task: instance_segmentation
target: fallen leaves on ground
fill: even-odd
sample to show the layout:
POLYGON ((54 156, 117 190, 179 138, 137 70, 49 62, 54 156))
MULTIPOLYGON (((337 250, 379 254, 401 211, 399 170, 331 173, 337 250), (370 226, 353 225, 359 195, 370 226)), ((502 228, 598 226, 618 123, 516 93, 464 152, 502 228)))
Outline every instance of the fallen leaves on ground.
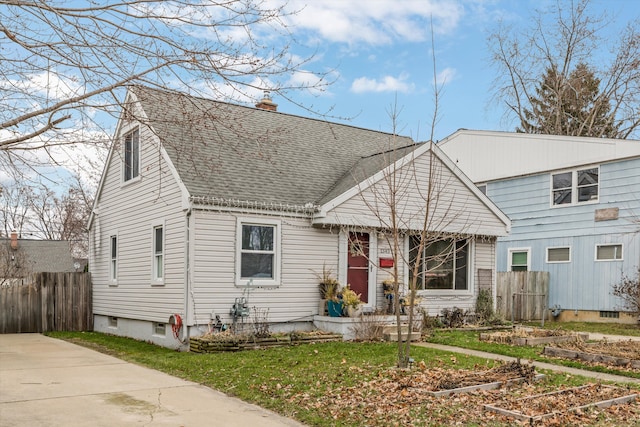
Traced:
MULTIPOLYGON (((594 385, 587 390, 600 390, 583 394, 584 400, 577 400, 575 394, 557 394, 550 398, 530 398, 544 393, 555 392, 558 388, 543 381, 532 383, 524 383, 495 390, 480 390, 468 393, 455 394, 445 397, 435 397, 429 392, 440 389, 445 382, 463 384, 475 382, 480 378, 485 382, 512 379, 527 369, 510 364, 504 364, 492 369, 461 370, 438 368, 404 370, 392 369, 380 371, 377 376, 360 381, 355 384, 325 384, 326 388, 321 395, 307 392, 292 394, 287 400, 300 408, 324 411, 336 425, 355 426, 406 426, 479 425, 509 426, 526 424, 505 415, 485 410, 484 404, 495 405, 499 403, 502 407, 516 407, 518 401, 532 409, 552 404, 561 412, 541 422, 536 425, 619 426, 632 426, 640 423, 640 402, 636 401, 604 409, 588 408, 570 412, 562 412, 570 407, 618 397, 610 388, 594 385)), ((426 365, 418 363, 418 367, 426 365)))

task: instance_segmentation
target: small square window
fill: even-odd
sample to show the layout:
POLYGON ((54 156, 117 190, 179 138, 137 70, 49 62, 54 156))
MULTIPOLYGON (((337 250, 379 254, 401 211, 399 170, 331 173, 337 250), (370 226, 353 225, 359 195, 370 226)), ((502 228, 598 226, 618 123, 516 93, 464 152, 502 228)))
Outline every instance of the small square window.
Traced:
POLYGON ((611 244, 607 245, 596 245, 596 260, 603 261, 617 261, 623 259, 622 244, 611 244))
POLYGON ((118 326, 118 319, 117 317, 109 316, 108 319, 108 327, 111 328, 117 328, 118 326))
POLYGON ((547 263, 563 263, 570 262, 570 247, 557 247, 551 248, 551 247, 547 249, 547 263))
POLYGON ((166 324, 162 323, 155 323, 154 321, 153 326, 153 335, 162 336, 162 337, 166 336, 166 324))

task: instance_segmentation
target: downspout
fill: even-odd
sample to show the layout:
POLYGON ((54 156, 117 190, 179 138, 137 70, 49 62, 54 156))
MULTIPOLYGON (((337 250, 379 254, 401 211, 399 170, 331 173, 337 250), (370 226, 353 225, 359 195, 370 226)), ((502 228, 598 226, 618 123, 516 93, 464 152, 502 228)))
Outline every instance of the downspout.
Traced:
POLYGON ((189 343, 190 328, 193 323, 192 314, 190 310, 191 304, 191 288, 192 286, 191 279, 191 212, 192 212, 190 207, 186 210, 185 219, 185 278, 184 282, 185 284, 184 288, 185 292, 184 299, 184 310, 185 324, 183 330, 182 343, 189 343))

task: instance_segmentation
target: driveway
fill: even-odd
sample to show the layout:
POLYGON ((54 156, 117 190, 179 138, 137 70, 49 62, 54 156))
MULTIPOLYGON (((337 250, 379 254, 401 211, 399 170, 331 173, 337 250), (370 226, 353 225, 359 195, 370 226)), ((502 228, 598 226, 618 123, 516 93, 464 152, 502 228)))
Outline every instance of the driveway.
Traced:
POLYGON ((17 334, 13 335, 0 335, 0 425, 4 427, 15 426, 262 426, 268 427, 285 426, 302 426, 302 424, 200 385, 118 359, 77 345, 36 334, 17 334))

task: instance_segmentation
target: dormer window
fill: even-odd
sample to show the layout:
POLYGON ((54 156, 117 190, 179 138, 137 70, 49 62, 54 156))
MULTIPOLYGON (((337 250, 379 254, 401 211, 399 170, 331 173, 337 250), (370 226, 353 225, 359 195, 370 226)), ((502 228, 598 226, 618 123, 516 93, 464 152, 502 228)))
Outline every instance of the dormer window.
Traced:
POLYGON ((135 129, 125 135, 124 140, 124 181, 126 182, 139 176, 139 163, 140 159, 139 150, 139 129, 135 129))

